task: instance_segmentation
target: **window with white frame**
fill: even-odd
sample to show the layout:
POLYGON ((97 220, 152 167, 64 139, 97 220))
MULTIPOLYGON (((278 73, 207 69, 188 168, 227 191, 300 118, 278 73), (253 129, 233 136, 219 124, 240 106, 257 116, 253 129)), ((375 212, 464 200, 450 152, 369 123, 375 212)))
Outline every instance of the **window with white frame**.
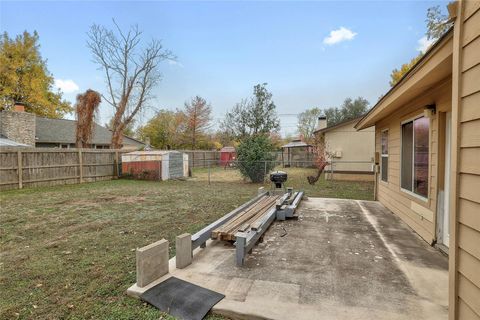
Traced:
POLYGON ((402 123, 401 130, 401 188, 409 191, 424 198, 428 197, 429 148, 429 130, 430 122, 428 118, 422 117, 402 123))
POLYGON ((388 130, 383 130, 381 133, 381 180, 383 181, 388 182, 388 130))

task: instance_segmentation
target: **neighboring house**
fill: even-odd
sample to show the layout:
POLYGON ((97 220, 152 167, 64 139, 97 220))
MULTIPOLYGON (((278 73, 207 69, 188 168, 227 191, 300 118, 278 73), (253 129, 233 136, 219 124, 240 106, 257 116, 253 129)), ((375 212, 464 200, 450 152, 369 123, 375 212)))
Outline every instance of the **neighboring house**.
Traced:
POLYGON ((16 142, 7 138, 7 137, 1 134, 0 135, 0 147, 29 147, 29 145, 24 144, 16 142))
POLYGON ((459 1, 449 5, 450 16, 454 21, 454 27, 433 45, 422 58, 355 126, 359 130, 376 125, 376 149, 379 165, 377 196, 378 200, 397 215, 430 244, 439 244, 449 255, 450 300, 449 319, 480 319, 480 1, 459 1))
POLYGON ((375 149, 375 128, 372 126, 359 131, 355 130, 355 125, 361 117, 339 123, 333 126, 327 127, 327 119, 321 116, 318 121, 317 129, 314 133, 318 142, 323 145, 327 155, 327 159, 331 164, 325 168, 325 175, 326 179, 345 180, 374 181, 374 177, 373 168, 372 169, 375 149))
MULTIPOLYGON (((23 106, 17 104, 13 111, 4 111, 0 112, 0 134, 6 138, 17 143, 29 146, 52 148, 75 148, 76 120, 43 118, 24 111, 23 106)), ((95 125, 92 139, 91 148, 102 149, 110 148, 111 142, 112 132, 108 129, 97 124, 95 125)), ((127 149, 136 150, 146 145, 142 142, 124 135, 122 149, 127 149)))
POLYGON ((282 162, 284 167, 307 167, 312 165, 313 153, 312 155, 313 146, 305 142, 300 138, 296 138, 291 141, 285 145, 282 146, 282 162))

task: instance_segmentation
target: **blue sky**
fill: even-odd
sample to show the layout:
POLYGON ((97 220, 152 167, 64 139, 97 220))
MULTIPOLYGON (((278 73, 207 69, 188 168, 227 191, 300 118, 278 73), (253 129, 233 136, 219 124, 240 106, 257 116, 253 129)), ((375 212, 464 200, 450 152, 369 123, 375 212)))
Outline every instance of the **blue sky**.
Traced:
MULTIPOLYGON (((364 96, 373 105, 389 88, 389 73, 419 53, 419 40, 424 36, 426 9, 439 3, 444 11, 447 2, 421 1, 312 1, 308 2, 280 1, 246 2, 216 1, 174 2, 152 1, 147 2, 83 1, 12 2, 0 1, 0 29, 13 36, 25 30, 39 32, 42 56, 48 60, 48 68, 64 91, 67 99, 74 102, 76 94, 90 88, 104 93, 105 87, 103 76, 92 61, 90 52, 86 46, 86 33, 91 25, 95 23, 111 27, 113 17, 123 29, 135 23, 143 30, 145 40, 152 38, 162 39, 164 45, 178 57, 178 63, 162 63, 163 80, 155 90, 154 108, 145 111, 138 118, 138 124, 147 121, 159 108, 172 109, 179 108, 194 95, 201 95, 211 103, 215 122, 219 122, 227 110, 243 98, 250 96, 254 84, 267 82, 281 116, 282 134, 295 133, 296 115, 306 109, 316 106, 321 108, 340 105, 346 97, 364 96)), ((113 113, 108 104, 101 104, 100 123, 106 123, 113 113)))

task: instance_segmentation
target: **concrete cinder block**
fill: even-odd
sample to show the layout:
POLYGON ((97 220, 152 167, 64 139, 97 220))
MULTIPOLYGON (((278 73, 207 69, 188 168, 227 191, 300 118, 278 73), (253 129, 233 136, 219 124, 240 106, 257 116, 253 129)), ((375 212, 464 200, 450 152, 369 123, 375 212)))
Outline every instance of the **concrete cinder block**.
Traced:
POLYGON ((187 233, 182 234, 176 237, 176 260, 175 258, 177 268, 182 269, 186 267, 191 264, 192 260, 192 249, 191 234, 187 233))
POLYGON ((137 285, 140 287, 146 286, 169 272, 169 251, 168 253, 169 243, 165 238, 161 240, 136 250, 137 285))

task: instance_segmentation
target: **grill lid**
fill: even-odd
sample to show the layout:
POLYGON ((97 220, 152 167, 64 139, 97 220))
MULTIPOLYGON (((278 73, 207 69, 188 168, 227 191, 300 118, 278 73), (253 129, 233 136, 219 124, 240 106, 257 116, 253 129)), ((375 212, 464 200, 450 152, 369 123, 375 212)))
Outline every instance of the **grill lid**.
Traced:
POLYGON ((287 181, 287 173, 283 171, 277 171, 270 174, 270 180, 275 183, 282 183, 287 181))

